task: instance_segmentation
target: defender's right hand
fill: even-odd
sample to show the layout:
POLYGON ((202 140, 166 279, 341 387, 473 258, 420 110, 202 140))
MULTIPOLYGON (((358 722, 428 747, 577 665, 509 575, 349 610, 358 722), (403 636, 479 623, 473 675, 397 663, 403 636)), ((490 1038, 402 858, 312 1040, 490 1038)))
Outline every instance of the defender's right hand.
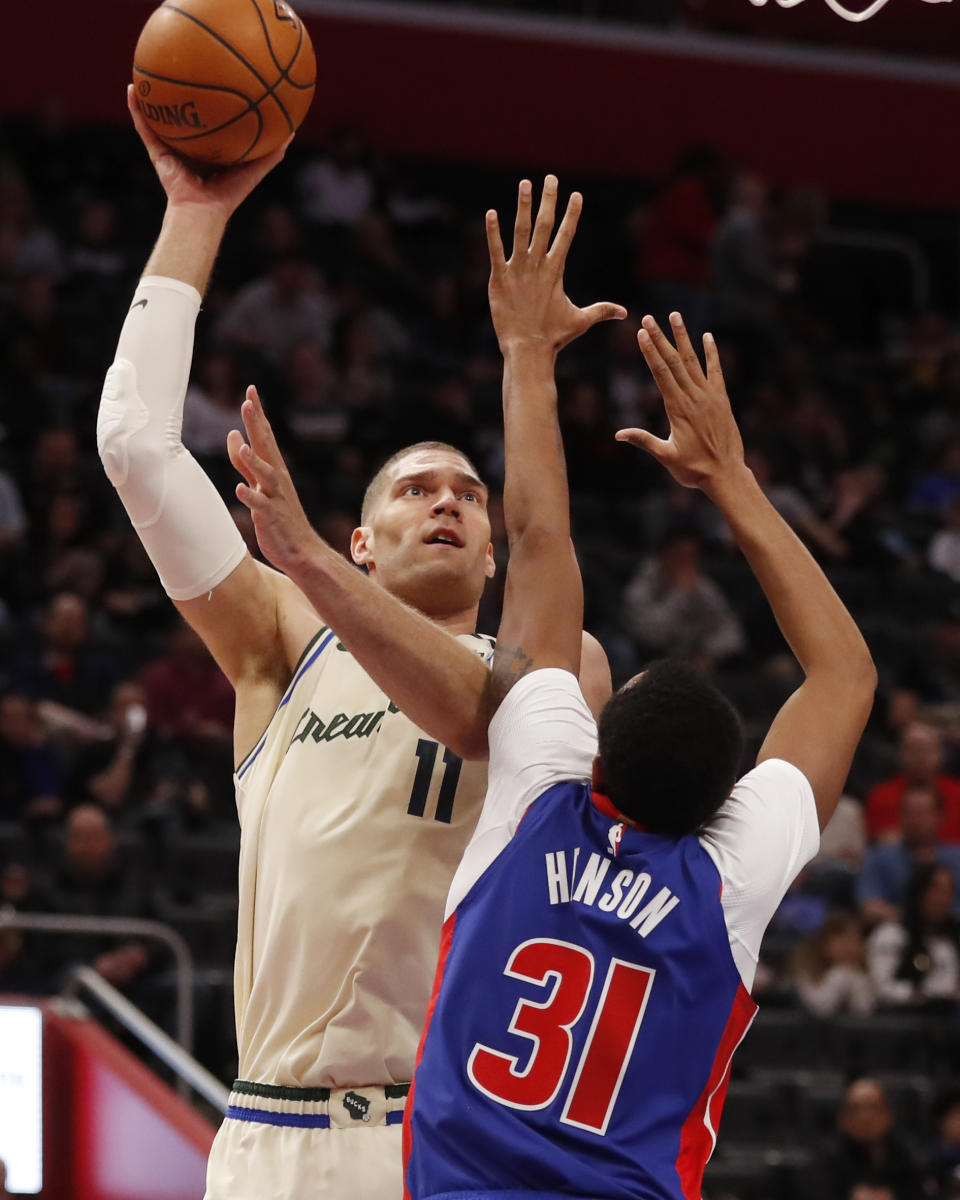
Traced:
POLYGON ((743 444, 726 391, 717 346, 711 334, 704 334, 704 346, 707 368, 704 372, 679 313, 671 313, 670 320, 676 343, 675 349, 651 316, 644 317, 638 339, 641 350, 661 393, 670 425, 670 435, 665 441, 642 429, 623 429, 616 434, 616 439, 636 445, 656 458, 682 486, 699 488, 709 493, 712 487, 745 469, 743 444))
POLYGON ((136 130, 144 144, 170 205, 201 205, 217 212, 226 220, 261 181, 284 157, 293 135, 276 151, 251 162, 216 170, 208 176, 201 175, 188 161, 171 149, 153 133, 139 110, 133 85, 127 85, 127 104, 136 130))

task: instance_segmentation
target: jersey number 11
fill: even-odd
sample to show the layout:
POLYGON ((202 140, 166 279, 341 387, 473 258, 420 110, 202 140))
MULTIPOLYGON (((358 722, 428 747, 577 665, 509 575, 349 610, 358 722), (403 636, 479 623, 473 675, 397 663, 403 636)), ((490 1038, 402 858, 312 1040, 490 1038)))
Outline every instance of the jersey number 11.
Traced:
MULTIPOLYGON (((416 754, 419 760, 407 810, 408 814, 423 818, 428 794, 432 779, 439 747, 438 743, 421 738, 417 745, 416 754)), ((435 815, 435 820, 447 823, 451 822, 453 806, 462 766, 462 759, 449 749, 445 747, 443 757, 444 770, 435 815)))

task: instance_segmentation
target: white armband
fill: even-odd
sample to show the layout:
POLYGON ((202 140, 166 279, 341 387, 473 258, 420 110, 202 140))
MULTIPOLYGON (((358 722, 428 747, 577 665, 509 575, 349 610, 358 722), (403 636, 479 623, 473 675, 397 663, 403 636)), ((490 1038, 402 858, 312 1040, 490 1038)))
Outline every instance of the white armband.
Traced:
POLYGON ((194 327, 202 298, 194 288, 174 279, 152 276, 141 279, 121 332, 115 360, 107 372, 98 413, 97 444, 101 460, 170 598, 182 601, 202 596, 223 581, 241 562, 247 549, 232 517, 210 480, 181 442, 183 407, 192 359, 194 327))

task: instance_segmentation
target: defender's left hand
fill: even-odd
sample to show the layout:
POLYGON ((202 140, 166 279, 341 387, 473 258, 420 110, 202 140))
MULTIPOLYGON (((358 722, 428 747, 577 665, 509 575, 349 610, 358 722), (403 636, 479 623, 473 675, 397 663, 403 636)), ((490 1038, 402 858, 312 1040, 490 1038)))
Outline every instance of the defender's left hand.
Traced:
POLYGON ((241 411, 249 442, 236 429, 228 435, 227 448, 231 463, 247 482, 236 485, 236 496, 251 512, 258 542, 264 555, 272 565, 290 575, 311 549, 322 542, 307 519, 255 387, 249 387, 241 411))
POLYGON ((491 274, 488 288, 491 313, 501 350, 505 355, 520 344, 539 346, 554 354, 600 321, 626 318, 626 308, 609 302, 599 302, 584 308, 577 307, 564 293, 563 274, 567 255, 575 233, 582 207, 582 196, 577 191, 571 195, 565 214, 551 246, 550 241, 554 229, 558 184, 556 176, 548 175, 545 180, 540 206, 531 235, 532 185, 527 179, 520 183, 512 256, 506 260, 496 211, 486 213, 486 231, 491 264, 491 274))

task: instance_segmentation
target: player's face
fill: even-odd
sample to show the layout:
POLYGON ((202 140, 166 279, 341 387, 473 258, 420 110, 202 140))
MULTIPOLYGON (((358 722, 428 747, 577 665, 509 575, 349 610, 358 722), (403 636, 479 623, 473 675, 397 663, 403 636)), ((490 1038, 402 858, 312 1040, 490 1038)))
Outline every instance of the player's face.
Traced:
POLYGON ((395 464, 369 524, 354 532, 352 549, 355 561, 366 564, 372 577, 383 586, 432 617, 439 618, 476 607, 486 582, 495 572, 487 508, 487 490, 462 456, 446 451, 414 451, 395 464))

